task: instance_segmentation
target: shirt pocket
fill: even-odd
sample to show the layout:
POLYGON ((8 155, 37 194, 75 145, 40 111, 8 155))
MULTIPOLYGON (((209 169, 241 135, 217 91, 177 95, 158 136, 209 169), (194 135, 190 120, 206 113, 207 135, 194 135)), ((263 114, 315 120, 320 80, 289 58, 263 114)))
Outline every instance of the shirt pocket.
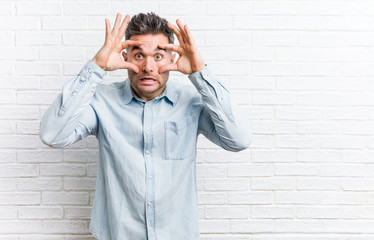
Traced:
POLYGON ((191 115, 181 120, 175 121, 164 121, 164 149, 165 159, 172 160, 181 160, 189 157, 196 152, 197 127, 196 121, 197 115, 191 115))

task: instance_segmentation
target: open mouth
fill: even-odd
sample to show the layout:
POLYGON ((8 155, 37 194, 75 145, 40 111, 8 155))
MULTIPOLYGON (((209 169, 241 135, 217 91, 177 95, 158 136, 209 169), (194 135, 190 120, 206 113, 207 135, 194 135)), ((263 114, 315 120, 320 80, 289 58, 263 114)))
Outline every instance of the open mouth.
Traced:
POLYGON ((151 85, 155 83, 157 81, 153 78, 149 77, 143 77, 145 78, 141 78, 140 80, 142 84, 151 85))

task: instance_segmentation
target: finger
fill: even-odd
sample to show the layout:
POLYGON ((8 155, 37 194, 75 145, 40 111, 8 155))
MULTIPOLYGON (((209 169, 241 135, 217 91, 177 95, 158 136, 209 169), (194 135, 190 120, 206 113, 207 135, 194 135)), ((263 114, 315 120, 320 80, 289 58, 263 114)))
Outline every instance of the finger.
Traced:
POLYGON ((179 46, 174 44, 159 44, 158 47, 162 49, 166 49, 176 52, 178 52, 179 46))
POLYGON ((125 33, 127 27, 130 20, 130 15, 127 14, 124 20, 123 21, 119 31, 119 37, 122 39, 125 33))
POLYGON ((135 46, 139 46, 143 43, 139 41, 127 40, 122 42, 121 41, 122 49, 125 49, 129 47, 135 46))
POLYGON ((126 69, 136 72, 134 73, 139 73, 139 69, 135 64, 128 62, 124 61, 121 67, 121 69, 126 69))
POLYGON ((193 37, 187 25, 184 26, 184 27, 186 34, 188 43, 191 45, 195 45, 195 42, 193 37))
POLYGON ((176 26, 169 22, 168 21, 167 25, 175 34, 176 35, 178 40, 180 44, 183 44, 184 42, 182 38, 182 36, 180 32, 176 26))
POLYGON ((111 29, 110 22, 106 17, 105 21, 106 33, 105 39, 106 41, 109 37, 111 33, 111 29))
POLYGON ((187 36, 185 32, 184 26, 180 20, 178 19, 177 18, 176 22, 180 30, 180 32, 184 42, 185 44, 187 41, 187 36))
POLYGON ((164 65, 159 68, 159 72, 160 74, 168 71, 178 71, 178 68, 176 63, 174 63, 170 64, 164 65))
POLYGON ((121 19, 122 18, 120 13, 117 13, 116 19, 115 22, 113 29, 114 32, 116 30, 119 29, 119 27, 121 19))

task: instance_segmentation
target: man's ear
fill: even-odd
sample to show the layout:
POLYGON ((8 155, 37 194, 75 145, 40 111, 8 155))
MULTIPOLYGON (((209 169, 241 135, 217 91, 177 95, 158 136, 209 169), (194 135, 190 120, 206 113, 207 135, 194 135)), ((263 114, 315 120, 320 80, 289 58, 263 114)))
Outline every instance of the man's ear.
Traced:
POLYGON ((171 63, 174 63, 175 62, 176 54, 177 53, 173 53, 171 59, 171 63))
POLYGON ((124 61, 127 61, 127 53, 124 51, 122 51, 122 54, 124 61))

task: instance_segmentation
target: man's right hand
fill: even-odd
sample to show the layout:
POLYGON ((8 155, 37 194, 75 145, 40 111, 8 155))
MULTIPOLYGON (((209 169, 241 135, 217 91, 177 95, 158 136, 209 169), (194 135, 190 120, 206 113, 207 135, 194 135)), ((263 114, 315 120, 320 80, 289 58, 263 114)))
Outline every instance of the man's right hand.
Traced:
POLYGON ((125 49, 131 46, 138 46, 142 43, 135 41, 128 40, 126 41, 122 41, 128 24, 130 20, 130 16, 127 14, 120 27, 121 18, 123 17, 118 12, 114 26, 112 30, 108 19, 105 19, 106 33, 105 42, 103 46, 95 56, 92 60, 93 62, 106 71, 113 71, 119 69, 129 69, 137 73, 140 71, 136 65, 126 61, 121 57, 121 52, 125 49))

